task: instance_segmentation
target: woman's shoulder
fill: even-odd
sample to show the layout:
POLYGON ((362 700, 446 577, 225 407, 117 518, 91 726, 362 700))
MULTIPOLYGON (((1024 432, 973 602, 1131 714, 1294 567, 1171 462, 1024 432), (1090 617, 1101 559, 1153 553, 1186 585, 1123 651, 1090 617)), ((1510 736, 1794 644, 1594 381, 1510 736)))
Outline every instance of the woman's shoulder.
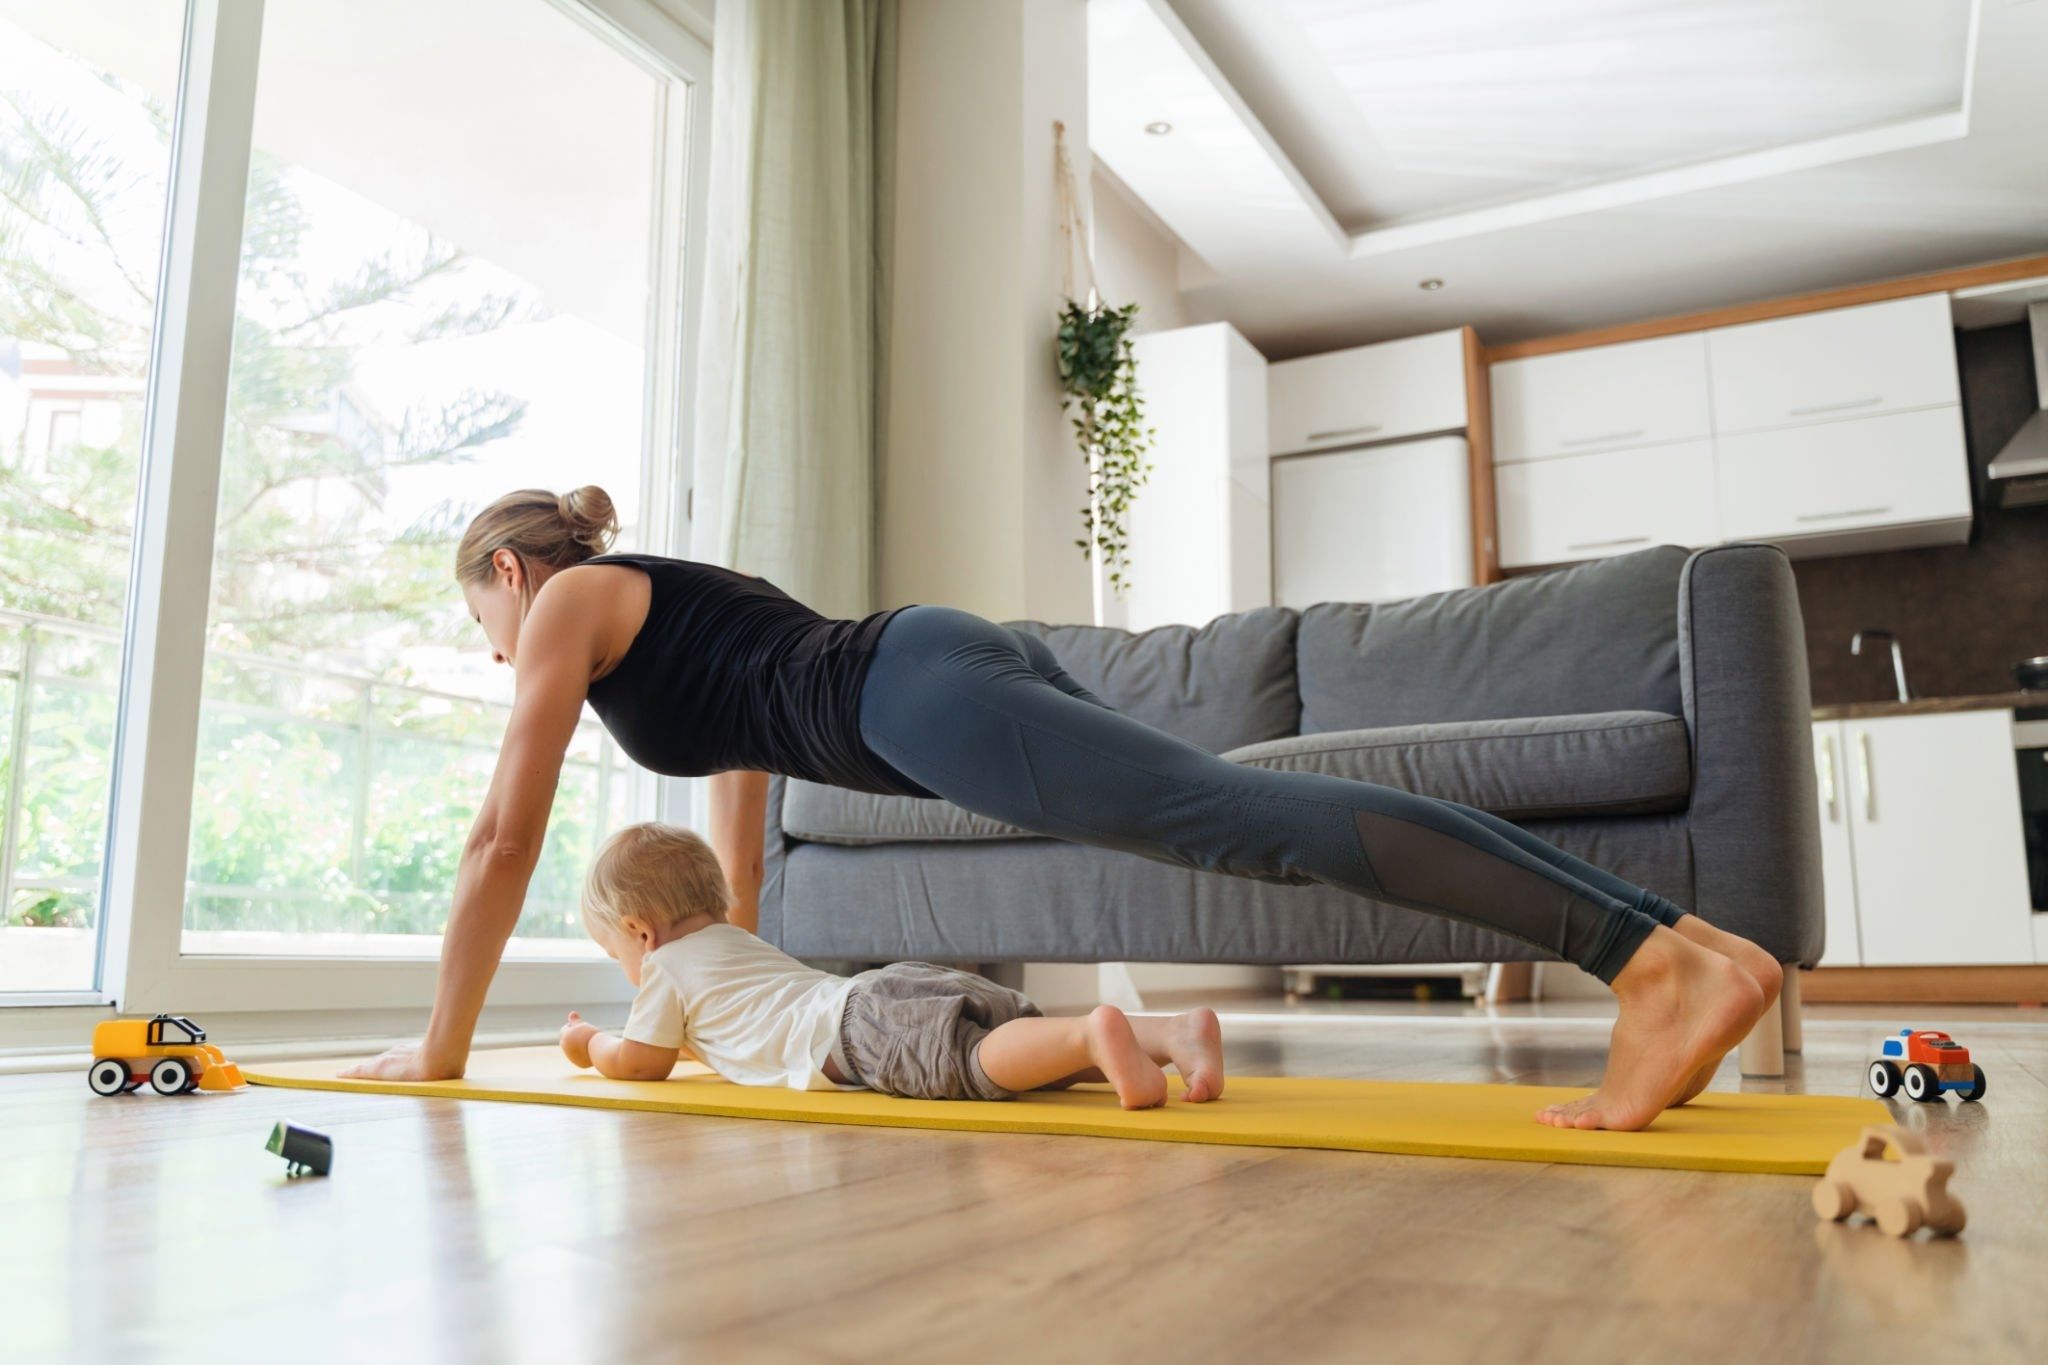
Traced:
POLYGON ((761 576, 703 561, 639 552, 610 552, 584 561, 575 567, 618 565, 637 567, 649 572, 704 576, 740 580, 751 583, 766 583, 761 576))

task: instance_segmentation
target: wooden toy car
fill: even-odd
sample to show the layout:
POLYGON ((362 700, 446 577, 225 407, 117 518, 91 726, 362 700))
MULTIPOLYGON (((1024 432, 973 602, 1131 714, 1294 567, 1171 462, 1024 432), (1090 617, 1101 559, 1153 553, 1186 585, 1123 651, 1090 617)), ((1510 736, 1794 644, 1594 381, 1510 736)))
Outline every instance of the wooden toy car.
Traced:
POLYGON ((1903 1029, 1881 1041, 1878 1056, 1871 1062, 1867 1078, 1874 1094, 1885 1099, 1901 1089, 1914 1101, 1937 1101, 1947 1092, 1956 1090, 1964 1101, 1980 1100, 1988 1089, 1983 1069, 1971 1063, 1969 1052, 1942 1031, 1903 1029))
POLYGON ((244 1082, 238 1067, 225 1059, 219 1048, 206 1043, 206 1032, 186 1017, 159 1014, 148 1020, 109 1020, 96 1025, 93 1036, 93 1060, 88 1071, 89 1086, 97 1095, 108 1096, 137 1090, 146 1082, 165 1095, 195 1091, 225 1091, 241 1088, 244 1082))
POLYGON ((1812 1195, 1813 1208, 1824 1219, 1840 1221, 1861 1210, 1871 1215, 1886 1235, 1906 1238, 1923 1225, 1944 1236, 1963 1231, 1967 1216, 1961 1203, 1946 1190, 1954 1164, 1928 1155, 1923 1138, 1897 1127, 1871 1127, 1864 1129, 1859 1141, 1834 1157, 1812 1195), (1887 1145, 1898 1150, 1898 1160, 1885 1159, 1887 1145))

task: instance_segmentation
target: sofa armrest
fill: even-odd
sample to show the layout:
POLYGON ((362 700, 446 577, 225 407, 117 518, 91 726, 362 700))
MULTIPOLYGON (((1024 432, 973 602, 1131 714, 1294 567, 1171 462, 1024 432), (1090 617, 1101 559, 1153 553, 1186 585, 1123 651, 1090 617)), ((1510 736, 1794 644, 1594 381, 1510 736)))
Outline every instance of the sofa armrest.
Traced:
POLYGON ((1813 964, 1824 947, 1824 903, 1811 731, 1811 696, 1804 632, 1795 580, 1787 556, 1776 546, 1732 543, 1692 553, 1680 576, 1677 613, 1682 700, 1692 748, 1693 787, 1689 812, 1695 876, 1694 911, 1713 924, 1752 939, 1787 963, 1813 964))

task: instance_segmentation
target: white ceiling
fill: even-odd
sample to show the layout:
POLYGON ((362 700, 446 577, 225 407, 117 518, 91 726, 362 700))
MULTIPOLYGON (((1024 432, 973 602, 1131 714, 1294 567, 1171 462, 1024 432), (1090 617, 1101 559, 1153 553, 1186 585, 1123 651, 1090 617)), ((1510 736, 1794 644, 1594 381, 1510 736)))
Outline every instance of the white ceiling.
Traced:
POLYGON ((1275 358, 1469 322, 1495 342, 2048 249, 2048 2, 1949 0, 1239 0, 1090 0, 1091 148, 1186 244, 1180 279, 1193 318, 1230 320, 1275 358), (1154 119, 1174 124, 1165 137, 1143 132, 1154 119))

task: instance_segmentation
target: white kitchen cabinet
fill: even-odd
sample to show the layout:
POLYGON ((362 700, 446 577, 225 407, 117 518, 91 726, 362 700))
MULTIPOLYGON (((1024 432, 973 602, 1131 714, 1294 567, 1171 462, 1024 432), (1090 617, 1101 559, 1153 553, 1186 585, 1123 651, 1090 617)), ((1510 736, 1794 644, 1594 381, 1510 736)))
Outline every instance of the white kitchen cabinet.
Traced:
POLYGON ((1837 721, 1845 786, 1838 794, 1848 807, 1861 966, 1982 965, 2031 963, 2035 960, 2030 899, 2012 736, 2011 710, 1837 721))
POLYGON ((1150 475, 1128 512, 1129 586, 1123 598, 1104 595, 1105 622, 1140 631, 1164 624, 1203 625, 1218 615, 1271 604, 1270 512, 1266 442, 1267 365, 1262 355, 1228 323, 1214 323, 1139 335, 1132 341, 1149 424, 1154 432, 1150 475))
POLYGON ((1693 333, 1503 362, 1490 368, 1494 460, 1502 463, 1703 439, 1711 434, 1707 348, 1704 333, 1693 333))
POLYGON ((1277 363, 1268 366, 1269 448, 1272 455, 1339 448, 1418 435, 1463 431, 1468 423, 1463 329, 1452 330, 1277 363))
POLYGON ((1841 721, 1827 721, 1813 725, 1825 909, 1826 946, 1817 966, 1860 966, 1861 954, 1848 792, 1848 771, 1842 746, 1841 721))
POLYGON ((1784 540, 1903 523, 1944 523, 1966 538, 1971 512, 1968 464, 1959 407, 1949 406, 1871 418, 1721 437, 1716 444, 1720 533, 1731 539, 1784 540))
POLYGON ((1648 449, 1564 457, 1495 466, 1496 506, 1502 567, 1546 565, 1601 557, 1668 543, 1699 547, 1717 542, 1712 443, 1700 441, 1648 449))
POLYGON ((1366 602, 1398 600, 1471 585, 1470 452, 1464 437, 1444 437, 1333 453, 1296 456, 1272 461, 1275 604, 1300 609, 1322 602, 1366 602))
POLYGON ((1712 413, 1715 432, 1726 434, 1959 403, 1960 395, 1949 299, 1945 294, 1927 294, 1862 306, 1796 315, 1706 332, 1712 383, 1712 413))

